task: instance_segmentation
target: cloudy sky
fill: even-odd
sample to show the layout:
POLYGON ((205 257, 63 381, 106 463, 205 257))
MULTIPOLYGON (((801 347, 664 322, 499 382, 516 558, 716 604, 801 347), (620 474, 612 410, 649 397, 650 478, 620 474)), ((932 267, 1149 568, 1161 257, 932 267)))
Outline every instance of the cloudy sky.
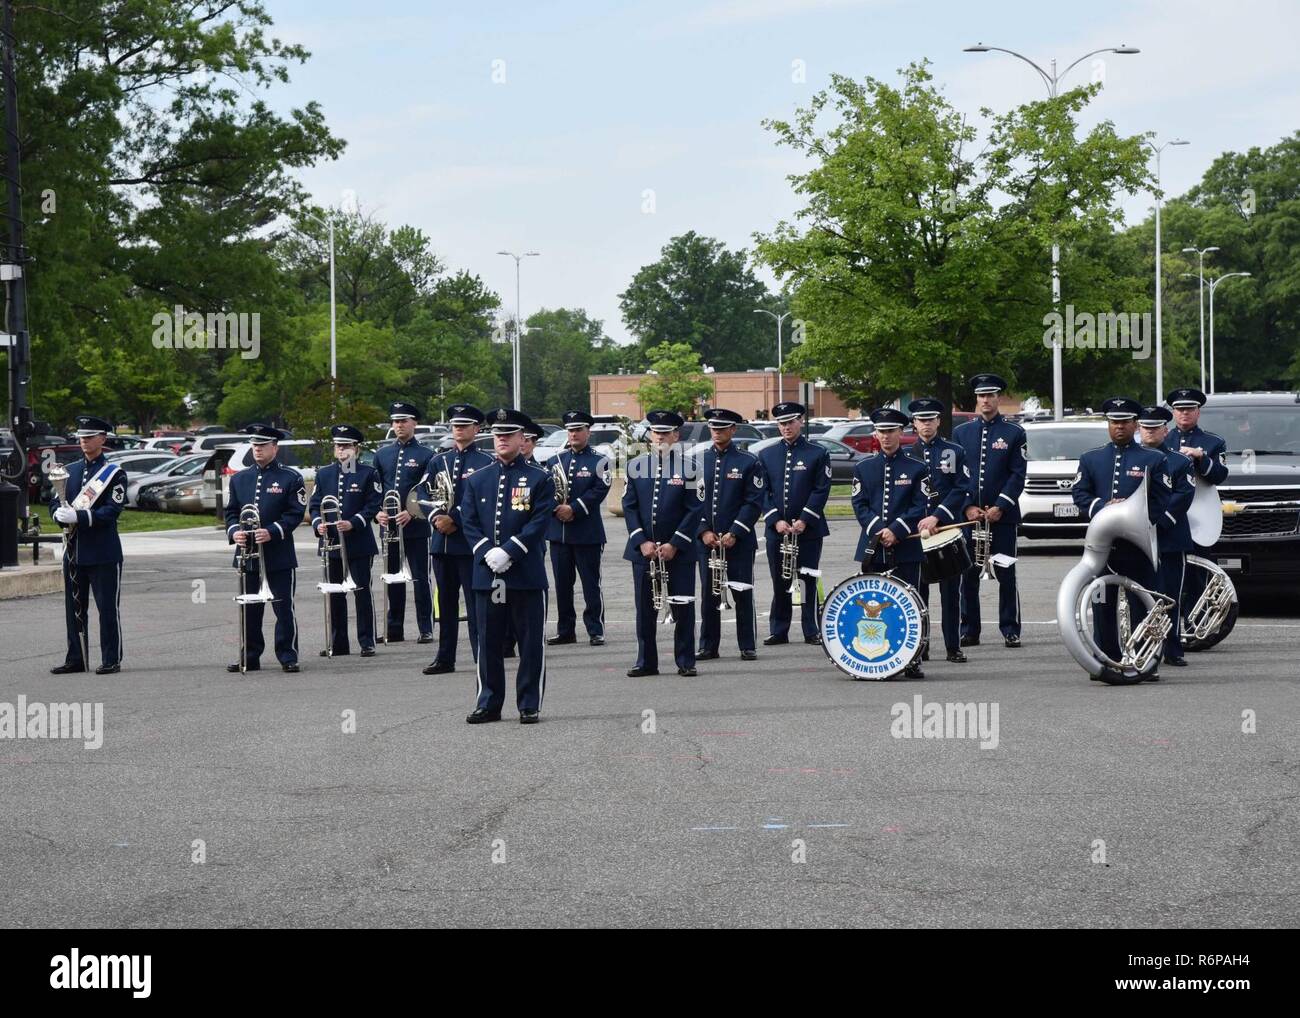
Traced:
MULTIPOLYGON (((1140 46, 1141 54, 1081 63, 1064 82, 1070 86, 1104 74, 1105 88, 1089 114, 1113 121, 1120 132, 1186 138, 1191 146, 1166 150, 1162 174, 1168 194, 1186 191, 1220 152, 1270 145, 1299 127, 1300 80, 1293 42, 1300 37, 1300 4, 1267 0, 1093 3, 1067 17, 1056 4, 815 0, 509 2, 266 0, 279 38, 305 45, 313 56, 275 96, 282 109, 316 100, 348 147, 342 158, 304 174, 304 183, 322 205, 337 204, 347 192, 389 223, 421 227, 448 265, 478 273, 514 309, 514 262, 496 251, 540 251, 523 265, 524 315, 542 306, 585 307, 619 340, 627 339, 616 296, 671 236, 693 229, 739 248, 797 208, 784 175, 802 169, 801 159, 775 147, 761 120, 787 117, 826 84, 831 72, 896 80, 897 69, 925 57, 953 105, 974 116, 982 105, 1001 111, 1046 91, 1033 69, 1009 55, 962 53, 976 41, 1016 50, 1046 67, 1054 56, 1061 68, 1094 48, 1140 46)), ((1145 216, 1151 197, 1143 195, 1124 206, 1130 221, 1145 216)))

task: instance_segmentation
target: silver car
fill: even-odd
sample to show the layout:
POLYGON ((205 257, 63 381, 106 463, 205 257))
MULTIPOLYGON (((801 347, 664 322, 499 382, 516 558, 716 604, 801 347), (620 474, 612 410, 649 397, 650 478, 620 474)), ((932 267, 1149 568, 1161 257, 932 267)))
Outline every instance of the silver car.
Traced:
POLYGON ((1072 499, 1073 484, 1079 469, 1079 459, 1084 452, 1106 445, 1109 441, 1108 425, 1103 417, 1090 417, 1048 422, 1028 422, 1024 424, 1028 458, 1025 485, 1019 499, 1021 518, 1019 534, 1031 538, 1082 538, 1088 527, 1072 499))

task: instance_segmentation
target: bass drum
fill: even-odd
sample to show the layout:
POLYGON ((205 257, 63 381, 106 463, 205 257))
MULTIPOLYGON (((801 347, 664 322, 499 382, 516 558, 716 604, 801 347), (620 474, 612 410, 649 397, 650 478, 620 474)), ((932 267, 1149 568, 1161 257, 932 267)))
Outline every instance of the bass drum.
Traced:
POLYGON ((1239 606, 1235 587, 1225 572, 1215 563, 1202 557, 1188 554, 1186 558, 1182 603, 1183 619, 1180 629, 1182 647, 1187 651, 1195 652, 1206 650, 1218 644, 1232 632, 1239 614, 1239 606), (1193 588, 1188 579, 1196 575, 1201 582, 1194 589, 1203 592, 1207 584, 1220 584, 1218 607, 1205 603, 1198 606, 1199 597, 1191 597, 1188 590, 1193 588), (1216 625, 1198 636, 1193 630, 1197 623, 1204 629, 1208 615, 1219 619, 1216 625))
POLYGON ((928 584, 959 575, 974 565, 969 545, 961 529, 952 529, 920 538, 924 556, 922 567, 922 580, 928 584))
POLYGON ((855 574, 842 581, 825 596, 820 615, 820 631, 823 649, 834 666, 855 680, 887 680, 899 675, 919 658, 929 638, 929 612, 916 588, 889 574, 855 574))

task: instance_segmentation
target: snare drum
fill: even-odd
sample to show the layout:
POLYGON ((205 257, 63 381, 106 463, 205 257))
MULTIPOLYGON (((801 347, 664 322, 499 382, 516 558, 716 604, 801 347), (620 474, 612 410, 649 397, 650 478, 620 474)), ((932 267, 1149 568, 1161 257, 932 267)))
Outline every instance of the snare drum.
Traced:
POLYGON ((973 560, 962 530, 952 529, 920 538, 923 550, 922 579, 927 584, 958 575, 973 566, 973 560))
POLYGON ((834 666, 856 680, 886 680, 901 674, 906 668, 919 660, 929 636, 929 612, 917 589, 889 574, 868 573, 849 577, 828 593, 822 607, 820 622, 823 650, 834 666))

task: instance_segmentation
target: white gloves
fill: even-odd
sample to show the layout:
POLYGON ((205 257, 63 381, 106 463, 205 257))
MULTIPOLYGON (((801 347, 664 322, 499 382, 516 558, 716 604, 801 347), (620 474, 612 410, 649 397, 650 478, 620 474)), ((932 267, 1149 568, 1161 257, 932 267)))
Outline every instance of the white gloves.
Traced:
POLYGON ((73 524, 77 522, 77 511, 70 507, 61 505, 53 511, 53 516, 56 521, 63 524, 73 524))
POLYGON ((512 560, 509 554, 503 548, 497 547, 485 552, 484 561, 495 574, 502 574, 512 566, 512 560))

